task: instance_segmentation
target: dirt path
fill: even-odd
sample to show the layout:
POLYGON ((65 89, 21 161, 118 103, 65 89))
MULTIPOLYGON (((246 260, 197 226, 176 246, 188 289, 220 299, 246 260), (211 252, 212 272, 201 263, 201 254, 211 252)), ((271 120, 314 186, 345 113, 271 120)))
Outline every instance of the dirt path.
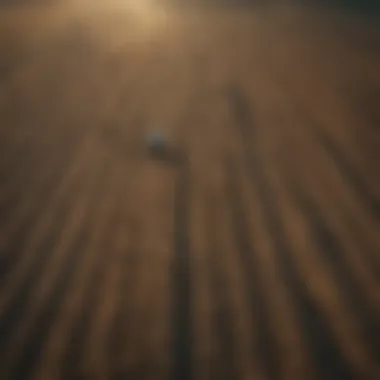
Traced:
POLYGON ((0 133, 0 378, 9 380, 108 379, 230 379, 380 379, 380 112, 380 53, 378 29, 345 16, 306 8, 270 7, 242 10, 170 10, 136 3, 129 8, 116 1, 107 7, 82 5, 1 9, 0 133), (171 160, 153 159, 147 152, 145 137, 150 130, 162 131, 175 155, 171 160))

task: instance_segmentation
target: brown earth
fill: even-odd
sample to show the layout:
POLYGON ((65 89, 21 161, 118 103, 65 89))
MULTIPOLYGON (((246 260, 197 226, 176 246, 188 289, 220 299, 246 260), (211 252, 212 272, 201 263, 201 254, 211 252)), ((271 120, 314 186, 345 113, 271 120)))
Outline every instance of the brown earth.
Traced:
POLYGON ((0 176, 0 379, 13 380, 100 379, 290 379, 380 379, 380 33, 377 26, 351 16, 308 7, 270 6, 239 10, 170 10, 137 3, 130 9, 117 0, 109 6, 69 3, 65 5, 11 7, 0 10, 0 176), (147 152, 146 135, 154 129, 166 135, 169 156, 153 157, 147 152))

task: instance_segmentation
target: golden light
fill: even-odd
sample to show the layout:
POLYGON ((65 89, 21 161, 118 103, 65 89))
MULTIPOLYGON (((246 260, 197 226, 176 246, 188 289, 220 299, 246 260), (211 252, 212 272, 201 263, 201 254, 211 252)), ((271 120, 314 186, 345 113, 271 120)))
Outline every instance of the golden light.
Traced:
POLYGON ((147 28, 157 28, 162 22, 165 16, 164 8, 160 7, 155 0, 103 0, 103 6, 111 10, 129 17, 135 21, 133 22, 140 24, 140 27, 147 28))
POLYGON ((154 7, 152 1, 150 0, 124 0, 125 3, 127 5, 133 10, 137 12, 148 13, 152 11, 154 7))
POLYGON ((142 17, 146 17, 157 11, 157 7, 155 5, 153 0, 110 0, 106 2, 109 6, 134 13, 138 16, 142 17))
POLYGON ((162 6, 162 2, 155 0, 67 0, 71 2, 73 12, 80 21, 86 24, 92 32, 96 35, 97 41, 103 41, 108 45, 119 45, 121 46, 129 41, 145 41, 168 31, 168 23, 169 19, 168 15, 167 8, 162 6))

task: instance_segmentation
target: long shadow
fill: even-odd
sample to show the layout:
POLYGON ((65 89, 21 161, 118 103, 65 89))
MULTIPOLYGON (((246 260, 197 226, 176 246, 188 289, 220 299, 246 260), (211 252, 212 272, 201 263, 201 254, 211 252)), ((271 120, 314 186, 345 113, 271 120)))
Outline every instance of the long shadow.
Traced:
POLYGON ((172 344, 173 360, 173 365, 171 378, 174 380, 190 380, 194 378, 193 367, 193 336, 192 325, 191 294, 189 236, 188 237, 189 225, 189 207, 191 183, 189 163, 185 153, 181 153, 177 157, 176 163, 178 172, 175 193, 174 224, 174 254, 172 272, 173 306, 173 340, 172 344))
POLYGON ((217 205, 215 201, 215 195, 209 190, 205 195, 206 200, 205 205, 206 210, 205 215, 206 234, 208 238, 207 259, 210 288, 211 288, 213 304, 213 323, 217 344, 218 361, 217 374, 212 374, 212 378, 223 380, 238 379, 238 374, 236 360, 236 343, 234 339, 233 322, 233 312, 231 302, 228 296, 225 265, 223 265, 224 261, 223 252, 220 252, 218 242, 220 238, 217 227, 219 223, 217 219, 217 205))

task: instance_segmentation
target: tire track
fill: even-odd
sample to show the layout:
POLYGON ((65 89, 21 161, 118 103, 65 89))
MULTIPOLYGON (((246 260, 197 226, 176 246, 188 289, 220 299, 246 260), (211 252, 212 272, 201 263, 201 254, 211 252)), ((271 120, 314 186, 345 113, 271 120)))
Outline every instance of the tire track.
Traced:
POLYGON ((173 356, 173 367, 171 377, 174 380, 191 380, 194 378, 193 367, 193 343, 191 299, 192 296, 191 291, 189 255, 188 227, 189 219, 189 194, 191 185, 189 168, 186 155, 181 161, 178 167, 177 180, 175 192, 174 236, 173 283, 173 340, 172 344, 173 356))
MULTIPOLYGON (((7 206, 9 210, 8 212, 12 212, 11 216, 3 230, 1 236, 2 238, 0 242, 1 246, 0 252, 4 254, 5 260, 12 258, 14 262, 22 250, 27 239, 28 233, 32 230, 32 226, 35 224, 41 210, 46 210, 46 205, 54 194, 57 181, 64 181, 72 164, 76 162, 76 159, 81 152, 79 143, 73 144, 68 153, 57 157, 45 170, 44 175, 38 176, 34 184, 23 197, 16 199, 16 204, 11 204, 14 202, 9 202, 7 206)), ((1 210, 3 214, 7 210, 1 210)), ((8 273, 12 273, 9 267, 8 273)))
POLYGON ((48 264, 38 286, 34 291, 34 299, 33 306, 22 326, 18 329, 13 341, 11 349, 7 354, 9 364, 6 368, 7 378, 14 380, 29 378, 38 362, 46 338, 53 325, 54 321, 60 310, 61 304, 68 289, 73 284, 73 273, 77 272, 83 256, 82 251, 86 242, 87 233, 83 218, 92 216, 91 212, 85 214, 88 208, 96 209, 96 205, 101 199, 101 190, 104 185, 104 172, 106 165, 100 172, 101 174, 95 172, 97 166, 93 167, 95 176, 92 180, 96 190, 92 197, 88 197, 88 193, 83 193, 84 199, 90 198, 87 202, 77 198, 77 205, 72 208, 72 223, 68 223, 58 243, 53 251, 54 255, 48 264))
MULTIPOLYGON (((318 308, 309 297, 291 259, 292 255, 288 247, 287 240, 283 232, 283 228, 277 214, 278 208, 275 195, 262 171, 261 165, 258 155, 258 141, 251 136, 250 123, 249 105, 244 98, 239 89, 234 88, 231 97, 231 90, 227 93, 232 109, 233 114, 236 115, 234 108, 238 109, 237 118, 237 127, 239 131, 253 186, 257 188, 259 197, 261 201, 261 207, 263 218, 272 237, 283 282, 292 295, 301 324, 305 328, 304 332, 317 367, 324 379, 330 379, 343 378, 347 380, 356 378, 349 365, 341 355, 340 351, 327 325, 318 308), (250 141, 256 141, 253 147, 250 141), (249 115, 243 117, 240 115, 249 115)), ((229 171, 233 177, 233 166, 229 171)))
POLYGON ((338 287, 343 294, 342 298, 347 299, 350 305, 350 314, 354 315, 360 326, 366 342, 371 349, 372 355, 376 362, 380 362, 380 343, 378 339, 380 332, 379 313, 369 303, 367 299, 366 294, 361 291, 362 286, 360 286, 351 274, 351 269, 348 267, 347 260, 342 252, 342 246, 326 225, 327 224, 320 212, 317 205, 301 191, 293 173, 288 180, 289 194, 293 194, 293 198, 303 212, 312 232, 314 242, 319 249, 320 254, 323 259, 331 269, 338 287))
POLYGON ((259 362, 262 363, 264 371, 268 379, 277 379, 279 376, 279 360, 277 343, 273 336, 273 331, 267 307, 267 302, 261 285, 259 281, 260 275, 256 270, 259 266, 248 237, 249 235, 247 228, 246 220, 240 198, 240 191, 238 187, 239 180, 236 175, 236 170, 230 157, 227 157, 225 165, 227 176, 226 191, 229 204, 231 222, 235 237, 241 264, 241 269, 245 280, 245 287, 247 291, 252 315, 255 319, 256 323, 256 327, 254 327, 253 339, 254 355, 259 357, 259 362))
MULTIPOLYGON (((108 167, 109 173, 102 179, 100 187, 106 194, 99 193, 100 208, 99 213, 93 220, 93 237, 83 249, 81 261, 73 281, 71 292, 67 297, 68 307, 71 314, 67 316, 67 321, 61 317, 67 314, 60 315, 65 328, 60 334, 65 334, 67 338, 66 344, 61 346, 64 350, 61 360, 59 373, 62 379, 72 379, 86 377, 95 375, 88 372, 84 361, 86 352, 89 348, 89 344, 88 339, 91 332, 91 320, 95 315, 100 301, 99 296, 112 256, 115 252, 109 252, 109 238, 113 227, 110 221, 119 207, 114 198, 114 186, 117 182, 116 173, 114 169, 108 167)), ((96 373, 98 364, 94 363, 95 367, 93 369, 96 373)))
MULTIPOLYGON (((220 247, 220 237, 218 234, 217 227, 219 223, 217 216, 218 205, 216 203, 217 194, 210 189, 208 193, 204 194, 205 202, 205 222, 206 234, 208 237, 208 254, 207 263, 208 274, 213 302, 214 306, 213 317, 215 336, 217 341, 216 346, 218 353, 218 371, 214 376, 219 379, 238 379, 238 374, 235 353, 236 345, 233 331, 234 321, 231 308, 231 303, 228 297, 228 283, 226 278, 227 274, 222 264, 225 260, 221 257, 222 253, 220 247)), ((214 189, 217 191, 223 189, 214 189)))
POLYGON ((54 223, 55 213, 57 208, 65 198, 71 186, 78 180, 78 176, 84 168, 86 164, 86 160, 87 156, 93 147, 93 142, 90 138, 84 147, 79 151, 77 156, 73 158, 71 162, 67 164, 66 174, 62 176, 60 182, 55 184, 55 190, 45 210, 39 218, 38 222, 32 230, 28 233, 28 237, 22 246, 13 248, 23 249, 27 254, 18 254, 23 258, 17 266, 15 267, 11 277, 3 286, 2 292, 0 294, 0 310, 6 310, 8 304, 21 285, 28 274, 30 275, 35 272, 29 272, 29 269, 32 268, 33 262, 36 263, 35 259, 39 257, 40 248, 44 241, 46 233, 50 230, 50 225, 54 223))

